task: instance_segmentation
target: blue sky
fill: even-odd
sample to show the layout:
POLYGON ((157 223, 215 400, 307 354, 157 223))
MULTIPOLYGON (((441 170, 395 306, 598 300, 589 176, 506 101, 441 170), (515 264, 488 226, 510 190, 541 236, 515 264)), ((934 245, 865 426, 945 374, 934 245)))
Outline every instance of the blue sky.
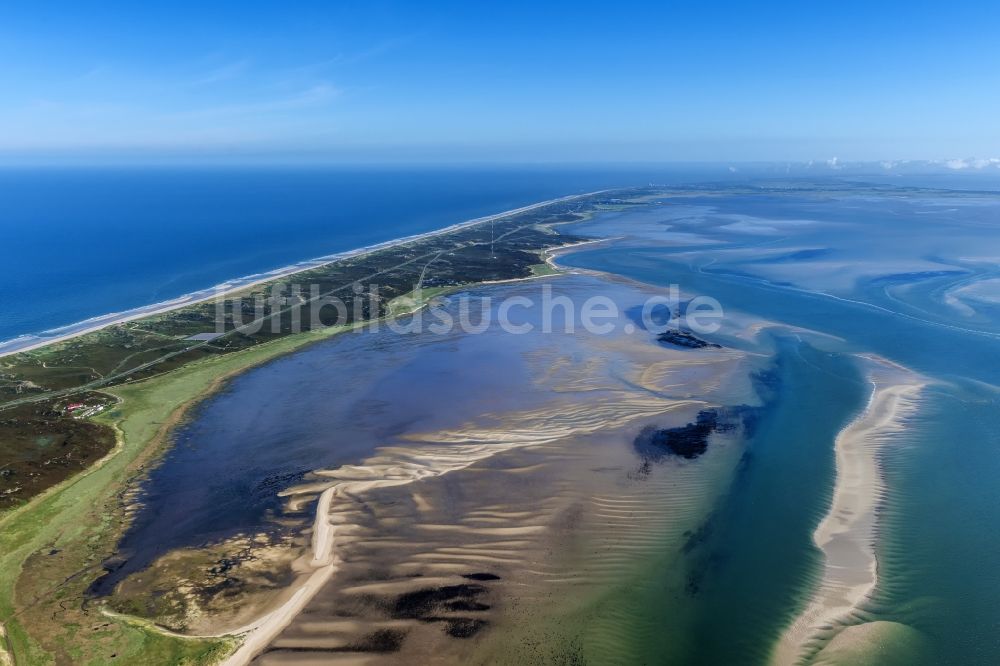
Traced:
POLYGON ((910 159, 1000 155, 1000 6, 996 3, 801 2, 787 3, 658 2, 570 3, 299 2, 127 3, 3 3, 0 12, 0 155, 9 158, 209 158, 359 161, 713 161, 841 159, 846 160, 910 159))

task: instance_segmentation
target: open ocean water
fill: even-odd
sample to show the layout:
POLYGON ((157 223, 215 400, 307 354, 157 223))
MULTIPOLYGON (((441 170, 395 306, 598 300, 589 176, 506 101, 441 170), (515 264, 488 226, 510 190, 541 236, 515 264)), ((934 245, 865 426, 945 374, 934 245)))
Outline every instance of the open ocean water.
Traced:
MULTIPOLYGON (((37 334, 99 316, 165 301, 234 279, 288 266, 302 261, 423 232, 556 197, 600 189, 691 178, 693 174, 663 167, 620 169, 553 168, 344 168, 66 169, 0 169, 0 342, 27 334, 37 334)), ((713 177, 723 177, 724 170, 716 167, 713 177)))

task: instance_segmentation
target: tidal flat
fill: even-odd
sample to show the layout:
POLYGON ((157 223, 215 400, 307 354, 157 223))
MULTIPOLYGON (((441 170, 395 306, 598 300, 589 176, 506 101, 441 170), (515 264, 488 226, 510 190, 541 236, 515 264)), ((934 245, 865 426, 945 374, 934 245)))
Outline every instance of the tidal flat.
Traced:
MULTIPOLYGON (((577 233, 618 238, 615 245, 582 251, 563 258, 563 265, 625 276, 649 284, 679 284, 782 325, 823 351, 812 365, 823 365, 829 353, 851 358, 861 383, 852 397, 814 388, 827 403, 824 412, 854 404, 836 437, 822 449, 835 452, 831 486, 814 483, 794 501, 815 501, 816 493, 829 493, 807 525, 812 544, 797 540, 816 562, 805 575, 801 603, 784 605, 785 619, 771 623, 768 632, 757 631, 753 615, 728 601, 721 606, 740 620, 731 632, 723 622, 725 615, 712 616, 696 656, 703 663, 989 663, 997 658, 987 626, 997 618, 990 594, 1000 582, 1000 571, 983 561, 1000 517, 987 480, 997 464, 997 435, 991 433, 1000 378, 992 362, 1000 329, 988 287, 996 277, 995 220, 1000 204, 995 194, 914 188, 786 184, 730 196, 715 192, 663 198, 636 218, 615 212, 578 226, 577 233), (741 641, 748 626, 756 633, 741 641)), ((820 454, 802 462, 790 481, 831 459, 820 454)), ((773 570, 762 564, 748 581, 773 570)), ((778 480, 767 494, 789 486, 778 480)))
MULTIPOLYGON (((253 534, 298 516, 317 517, 302 525, 310 542, 284 570, 300 577, 290 590, 309 589, 308 598, 291 594, 269 600, 288 625, 260 625, 251 649, 261 663, 353 658, 373 653, 404 664, 420 659, 517 663, 577 658, 600 663, 626 653, 639 661, 666 654, 682 661, 698 653, 705 621, 756 604, 759 626, 743 640, 761 650, 760 631, 775 634, 806 595, 818 564, 809 536, 832 488, 833 439, 863 398, 865 387, 851 360, 839 354, 831 360, 802 340, 776 333, 775 325, 733 311, 708 347, 664 345, 656 331, 635 327, 635 311, 657 291, 636 283, 592 274, 475 288, 466 295, 474 299, 539 298, 545 285, 575 302, 599 291, 619 305, 615 333, 512 334, 495 325, 478 334, 402 336, 391 331, 337 337, 248 373, 203 406, 148 485, 167 488, 176 483, 203 489, 236 481, 219 477, 194 441, 208 442, 212 454, 261 463, 271 450, 287 451, 288 461, 331 459, 279 493, 284 505, 256 513, 226 511, 225 501, 200 502, 205 519, 156 525, 156 512, 137 519, 122 548, 145 538, 155 544, 195 523, 218 525, 243 518, 232 530, 253 534), (734 607, 733 591, 718 597, 718 579, 742 578, 753 570, 757 582, 734 607), (235 431, 222 427, 219 441, 189 433, 227 423, 226 409, 245 418, 247 405, 256 417, 235 431), (774 556, 773 544, 787 541, 790 560, 769 579, 753 569, 774 556), (699 434, 703 448, 672 450, 665 439, 645 436, 649 432, 699 434), (746 516, 744 504, 761 489, 774 498, 746 516), (334 366, 353 379, 351 392, 330 379, 334 366), (739 553, 740 567, 719 568, 720 553, 739 553), (667 633, 659 627, 664 613, 683 618, 667 633), (838 412, 826 409, 835 389, 845 393, 838 412), (287 438, 288 413, 298 416, 296 436, 287 438), (761 541, 759 520, 769 520, 774 533, 761 541), (369 446, 369 455, 339 445, 342 435, 351 446, 369 446), (845 375, 839 390, 829 374, 845 375), (795 446, 806 433, 812 448, 795 446)), ((164 555, 120 585, 117 599, 163 595, 175 582, 172 555, 164 555)), ((212 534, 193 530, 172 540, 191 549, 212 541, 212 534)), ((184 617, 212 611, 187 597, 184 617)), ((529 310, 517 324, 540 324, 529 310)), ((218 496, 251 499, 254 495, 234 491, 218 496)), ((169 496, 149 500, 152 506, 170 504, 169 496)), ((742 617, 733 616, 734 638, 742 617)))
MULTIPOLYGON (((580 648, 582 625, 560 636, 561 614, 574 615, 616 586, 634 586, 635 571, 680 548, 687 532, 694 531, 739 458, 742 418, 710 434, 705 453, 694 459, 669 453, 654 456, 637 442, 645 428, 684 427, 706 409, 759 404, 751 377, 762 359, 737 349, 673 349, 658 342, 654 331, 597 335, 589 333, 512 335, 496 325, 478 334, 402 336, 390 331, 341 336, 253 371, 207 403, 180 436, 205 424, 225 423, 218 410, 244 410, 249 400, 272 405, 244 427, 256 437, 230 437, 232 460, 265 461, 268 450, 289 448, 288 439, 272 440, 267 433, 283 433, 289 412, 273 399, 290 394, 285 381, 302 385, 289 405, 301 417, 288 462, 328 460, 279 493, 285 503, 274 520, 316 513, 311 550, 290 568, 300 574, 299 586, 322 580, 308 600, 289 598, 296 618, 264 645, 261 659, 286 661, 305 651, 313 657, 389 651, 402 661, 454 653, 456 659, 517 660, 532 656, 509 646, 532 644, 529 634, 546 628, 551 657, 561 658, 580 648), (524 640, 493 645, 491 637, 526 631, 524 640), (336 369, 352 379, 351 392, 330 379, 336 369), (617 523, 615 516, 645 515, 637 524, 617 523), (367 456, 341 443, 371 448, 367 456), (592 555, 595 538, 606 555, 592 555)), ((588 276, 573 276, 473 289, 470 298, 539 298, 546 284, 559 296, 580 300, 597 290, 620 304, 619 328, 632 321, 627 314, 652 294, 644 288, 588 276)), ((178 445, 150 477, 153 486, 171 487, 173 474, 196 475, 192 487, 210 487, 218 473, 201 462, 197 445, 178 445)), ((122 545, 186 530, 186 523, 143 521, 141 513, 122 545)), ((132 579, 170 586, 171 557, 164 556, 119 587, 136 594, 132 579)), ((223 501, 199 503, 209 525, 231 522, 223 501)), ((235 529, 258 532, 269 517, 265 511, 235 529)), ((182 536, 192 548, 213 536, 193 529, 182 536)), ((152 507, 171 503, 166 497, 147 500, 152 507)), ((518 324, 532 323, 535 313, 527 312, 518 324)), ((613 634, 615 625, 606 617, 599 620, 613 634)))
POLYGON ((1000 333, 989 288, 998 275, 987 242, 998 203, 991 195, 910 188, 801 182, 645 191, 631 203, 613 201, 547 229, 576 244, 548 257, 562 275, 538 270, 523 256, 514 282, 436 288, 428 293, 430 311, 386 305, 400 326, 432 311, 458 316, 463 303, 492 315, 480 331, 413 332, 385 328, 320 337, 229 379, 176 423, 161 425, 164 454, 134 476, 114 557, 91 559, 85 605, 163 638, 185 636, 225 663, 817 663, 980 663, 990 650, 991 595, 1000 579, 987 558, 999 516, 988 496, 996 464, 996 371, 988 361, 1000 333), (515 334, 498 324, 502 303, 540 303, 545 292, 579 306, 599 294, 615 306, 606 333, 577 326, 546 333, 537 309, 518 307, 511 323, 532 328, 515 334), (645 302, 669 292, 679 286, 678 315, 698 296, 712 296, 725 310, 717 331, 664 333, 639 316, 645 302))

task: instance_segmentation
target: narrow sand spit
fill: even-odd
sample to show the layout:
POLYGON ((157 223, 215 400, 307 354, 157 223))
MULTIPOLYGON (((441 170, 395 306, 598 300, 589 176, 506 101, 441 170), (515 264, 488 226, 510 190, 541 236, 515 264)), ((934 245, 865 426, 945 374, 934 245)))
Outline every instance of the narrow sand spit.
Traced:
POLYGON ((324 266, 335 262, 366 255, 378 251, 443 235, 464 229, 528 212, 551 205, 568 202, 604 193, 611 190, 600 190, 592 192, 565 196, 544 201, 451 225, 440 229, 404 237, 305 261, 296 264, 255 275, 238 278, 166 301, 119 312, 102 315, 55 329, 49 334, 28 334, 7 340, 0 340, 0 357, 33 350, 104 329, 111 326, 161 314, 238 292, 265 283, 324 266))
POLYGON ((833 634, 836 624, 844 619, 870 595, 877 582, 877 562, 875 548, 877 533, 877 506, 885 488, 879 466, 879 452, 905 429, 905 421, 916 411, 919 395, 925 384, 921 378, 902 368, 872 358, 869 374, 873 389, 865 410, 839 434, 835 442, 836 480, 832 501, 828 512, 814 532, 813 539, 825 558, 818 587, 804 610, 785 631, 772 654, 774 664, 794 664, 807 662, 833 634))

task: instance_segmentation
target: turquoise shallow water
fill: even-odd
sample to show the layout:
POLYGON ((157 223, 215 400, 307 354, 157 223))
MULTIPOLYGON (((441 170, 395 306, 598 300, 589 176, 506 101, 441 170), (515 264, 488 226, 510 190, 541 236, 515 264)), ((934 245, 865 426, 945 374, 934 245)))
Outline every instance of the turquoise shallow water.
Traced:
MULTIPOLYGON (((782 474, 766 463, 744 469, 691 562, 704 572, 698 600, 678 602, 673 610, 701 617, 691 641, 675 659, 664 657, 660 663, 760 663, 796 608, 796 598, 815 584, 817 556, 810 537, 830 499, 832 442, 837 430, 863 403, 866 390, 846 359, 857 353, 875 353, 921 374, 931 382, 916 413, 881 455, 887 493, 878 515, 879 583, 871 599, 847 623, 887 620, 913 627, 924 640, 908 663, 999 664, 1000 568, 993 557, 1000 547, 1000 505, 995 491, 1000 472, 1000 432, 997 301, 1000 291, 993 284, 1000 261, 1000 196, 920 190, 874 192, 861 187, 842 190, 748 195, 741 193, 674 197, 648 208, 606 215, 585 226, 592 235, 624 238, 608 246, 562 257, 563 265, 599 270, 658 285, 678 284, 685 292, 715 296, 725 308, 816 332, 804 335, 820 350, 802 346, 802 357, 819 361, 795 371, 785 342, 778 346, 779 372, 794 389, 782 396, 749 446, 750 458, 771 456, 785 466, 782 474), (785 493, 778 509, 769 501, 774 493, 785 493)), ((900 646, 889 645, 881 658, 889 659, 900 646)))
POLYGON ((804 592, 815 580, 820 556, 817 550, 804 545, 830 502, 834 467, 832 443, 838 432, 862 406, 868 390, 850 357, 823 352, 792 338, 779 339, 774 369, 757 380, 766 403, 743 456, 733 483, 702 530, 688 544, 689 587, 685 612, 693 617, 693 634, 687 650, 673 663, 732 664, 764 661, 771 643, 798 609, 804 592))
POLYGON ((811 534, 830 501, 833 485, 833 439, 861 406, 869 391, 850 355, 820 351, 793 336, 782 336, 773 341, 776 352, 771 364, 754 379, 755 389, 762 403, 750 416, 748 435, 728 487, 721 492, 703 523, 682 538, 680 561, 673 552, 660 553, 657 561, 648 562, 628 595, 619 635, 642 636, 642 645, 630 646, 633 663, 660 664, 765 664, 770 649, 817 579, 822 554, 811 545, 811 534))
POLYGON ((879 548, 880 560, 885 563, 878 593, 866 609, 865 618, 894 620, 917 628, 929 638, 921 664, 992 664, 1000 662, 1000 638, 996 635, 1000 620, 1000 606, 997 602, 1000 578, 996 555, 1000 550, 1000 502, 996 490, 1000 472, 1000 400, 996 392, 978 387, 938 387, 929 392, 924 409, 914 420, 907 445, 887 452, 886 465, 891 492, 883 513, 887 529, 879 548))
MULTIPOLYGON (((559 263, 625 277, 660 290, 677 283, 686 293, 712 295, 736 321, 767 320, 776 326, 755 343, 721 337, 717 340, 758 353, 756 426, 743 443, 743 458, 705 523, 682 546, 683 578, 651 561, 643 564, 641 586, 627 596, 636 606, 619 635, 642 637, 631 652, 651 664, 749 664, 766 662, 773 644, 819 582, 823 557, 811 539, 831 500, 835 480, 834 439, 863 407, 870 390, 859 354, 876 354, 920 374, 930 382, 917 411, 880 454, 886 489, 878 524, 879 583, 872 597, 846 623, 888 620, 910 627, 922 646, 907 663, 1000 664, 1000 642, 993 637, 1000 622, 1000 566, 993 561, 1000 544, 1000 504, 994 491, 1000 474, 1000 370, 995 361, 1000 332, 1000 292, 993 283, 1000 271, 1000 197, 990 194, 801 184, 794 191, 739 188, 687 191, 646 206, 604 214, 572 231, 617 239, 608 245, 563 256, 559 263)), ((273 489, 294 483, 308 469, 354 461, 417 422, 531 400, 523 375, 511 371, 525 361, 526 338, 477 336, 429 341, 386 335, 337 339, 253 370, 202 406, 147 485, 147 508, 122 546, 133 554, 132 571, 171 545, 192 545, 225 532, 259 526, 280 508, 273 489), (218 474, 234 449, 247 454, 245 467, 218 474), (451 345, 460 345, 481 363, 456 365, 451 345), (344 373, 353 380, 351 393, 331 379, 344 373), (313 408, 302 411, 303 395, 313 408)))

